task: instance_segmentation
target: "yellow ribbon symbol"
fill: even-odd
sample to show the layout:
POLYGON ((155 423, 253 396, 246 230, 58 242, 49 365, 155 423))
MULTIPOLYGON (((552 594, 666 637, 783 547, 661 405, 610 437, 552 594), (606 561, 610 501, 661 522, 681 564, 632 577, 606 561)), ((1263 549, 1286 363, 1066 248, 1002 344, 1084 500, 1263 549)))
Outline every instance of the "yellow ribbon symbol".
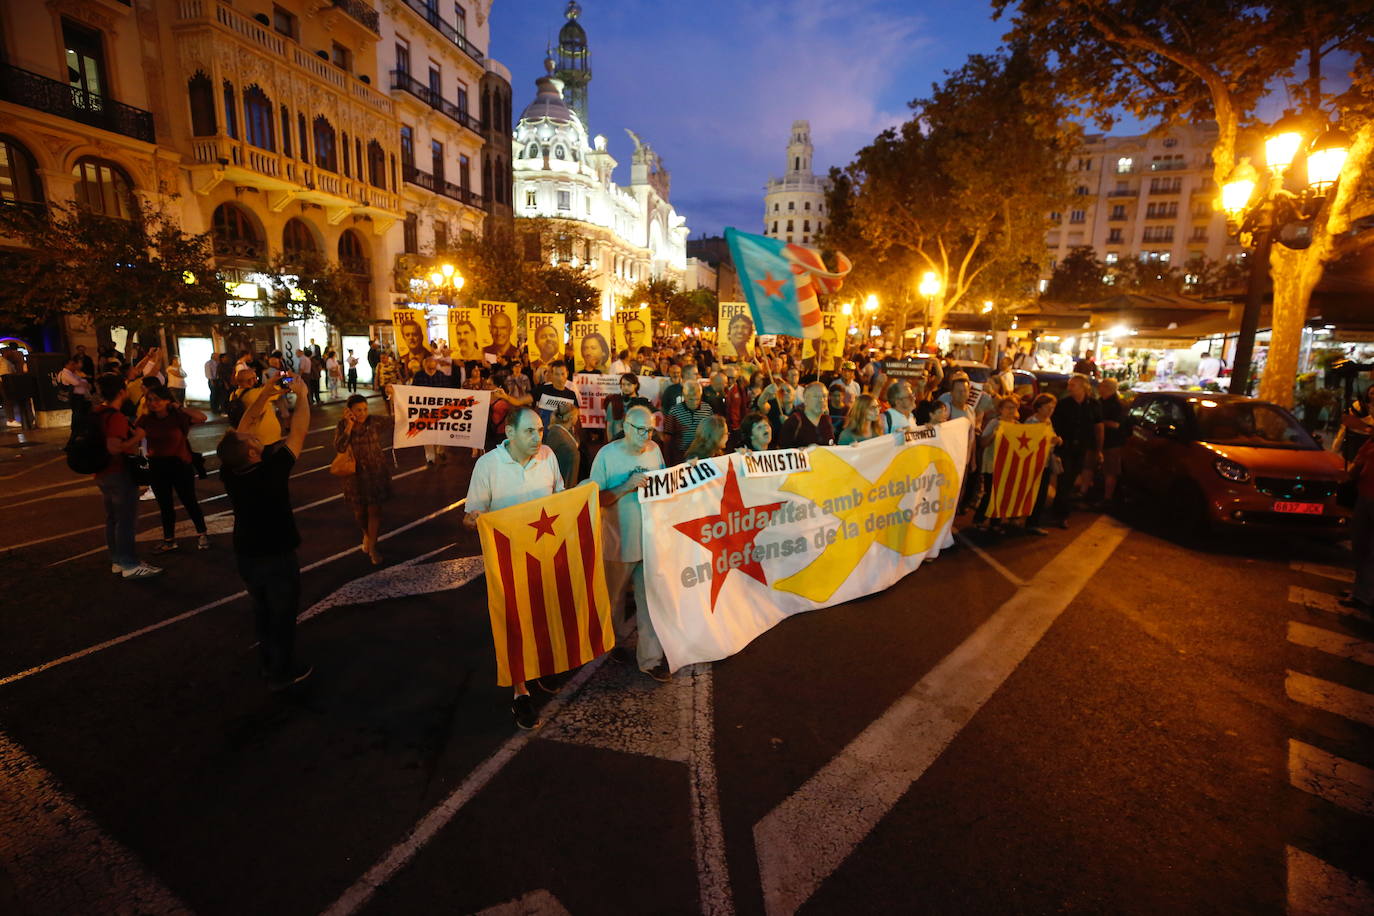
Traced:
POLYGON ((944 529, 956 509, 960 477, 952 459, 944 450, 929 446, 915 446, 901 449, 877 481, 870 481, 832 451, 817 449, 810 454, 812 471, 790 475, 780 489, 822 505, 828 500, 840 506, 832 512, 840 527, 840 536, 826 546, 818 557, 800 571, 774 583, 774 588, 794 593, 816 602, 827 601, 846 580, 875 541, 906 557, 926 552, 933 546, 937 534, 944 529), (918 497, 940 502, 932 527, 924 528, 912 523, 889 523, 901 500, 912 493, 911 488, 895 486, 933 471, 933 479, 944 481, 937 489, 921 491, 918 497), (846 503, 845 494, 860 494, 846 503))

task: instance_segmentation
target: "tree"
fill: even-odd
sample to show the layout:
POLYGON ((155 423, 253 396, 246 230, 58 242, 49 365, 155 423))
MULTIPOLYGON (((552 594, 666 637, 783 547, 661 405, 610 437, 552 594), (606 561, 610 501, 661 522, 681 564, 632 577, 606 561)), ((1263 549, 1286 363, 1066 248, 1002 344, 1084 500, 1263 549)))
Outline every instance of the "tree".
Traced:
POLYGON ((1258 108, 1271 89, 1283 83, 1310 113, 1335 110, 1336 122, 1351 134, 1350 153, 1333 197, 1313 221, 1310 247, 1300 251, 1274 244, 1270 260, 1273 283, 1273 326, 1266 368, 1260 383, 1260 397, 1291 406, 1301 339, 1311 292, 1321 277, 1323 266, 1350 245, 1374 243, 1372 238, 1344 239, 1353 221, 1374 212, 1374 197, 1366 169, 1374 146, 1374 0, 1351 0, 1338 4, 1319 4, 1301 0, 1211 0, 1199 3, 1139 3, 1134 0, 994 0, 995 16, 1014 10, 1012 38, 1051 66, 1055 92, 1073 101, 1077 112, 1109 129, 1119 109, 1162 127, 1184 123, 1214 122, 1218 133, 1212 153, 1214 181, 1219 188, 1259 133, 1258 108), (1327 89, 1323 70, 1333 54, 1350 60, 1351 86, 1339 94, 1327 89))
POLYGON ((912 101, 913 119, 878 136, 845 171, 852 185, 851 200, 834 202, 852 208, 852 220, 871 253, 904 273, 886 280, 888 288, 902 291, 896 297, 898 334, 905 329, 907 310, 917 300, 912 289, 922 271, 933 271, 942 278, 942 291, 931 305, 929 332, 934 334, 950 311, 982 298, 1027 297, 1039 265, 1046 260, 1045 236, 1049 212, 1065 208, 1069 192, 1068 161, 1078 142, 1078 129, 1064 120, 1053 96, 1047 91, 1045 71, 1016 48, 991 55, 973 55, 926 98, 912 101))
POLYGON ((683 325, 713 325, 718 313, 718 299, 714 292, 708 289, 684 290, 676 281, 665 279, 639 281, 624 299, 628 307, 634 308, 641 302, 649 304, 655 316, 662 320, 683 325))
POLYGON ((129 219, 100 216, 74 206, 51 204, 45 209, 0 205, 0 236, 19 244, 0 257, 0 319, 20 323, 43 323, 61 316, 83 316, 100 327, 122 327, 135 331, 186 316, 220 312, 224 298, 224 288, 216 281, 208 235, 185 234, 173 216, 163 210, 150 210, 134 199, 129 219))
POLYGON ((1081 304, 1101 299, 1109 292, 1104 279, 1108 274, 1108 266, 1097 258, 1095 251, 1091 246, 1076 246, 1055 266, 1041 300, 1059 303, 1081 304))
POLYGON ((278 313, 293 320, 308 320, 318 316, 337 327, 365 324, 370 316, 371 309, 357 280, 338 265, 330 262, 317 253, 282 253, 273 257, 269 265, 269 274, 276 279, 270 288, 268 297, 278 313))

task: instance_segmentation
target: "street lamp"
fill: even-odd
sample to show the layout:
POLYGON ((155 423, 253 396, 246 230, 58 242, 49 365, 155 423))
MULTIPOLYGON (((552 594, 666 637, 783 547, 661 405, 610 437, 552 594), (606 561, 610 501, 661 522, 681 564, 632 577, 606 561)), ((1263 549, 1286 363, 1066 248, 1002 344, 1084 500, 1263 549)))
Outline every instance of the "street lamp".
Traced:
POLYGON ((1263 177, 1247 157, 1242 157, 1221 189, 1220 205, 1227 218, 1227 231, 1251 251, 1246 299, 1232 372, 1230 391, 1234 394, 1246 394, 1263 295, 1276 228, 1280 244, 1299 251, 1311 245, 1311 227, 1338 180, 1349 151, 1349 139, 1340 129, 1328 127, 1311 145, 1306 153, 1307 187, 1297 194, 1285 188, 1285 177, 1306 141, 1305 123, 1290 111, 1273 126, 1263 144, 1268 175, 1263 177))
POLYGON ((925 298, 922 337, 922 351, 928 344, 928 330, 930 319, 930 313, 934 305, 935 297, 939 295, 942 289, 942 284, 938 274, 932 271, 926 271, 922 277, 918 289, 921 295, 925 298))
POLYGON ((445 263, 429 274, 427 286, 427 291, 435 297, 435 304, 438 304, 438 299, 445 295, 452 296, 463 289, 466 281, 461 273, 457 272, 453 264, 445 263))
POLYGON ((863 344, 865 348, 870 348, 872 344, 873 323, 880 306, 878 298, 875 294, 869 294, 866 298, 862 305, 862 309, 865 314, 866 319, 865 332, 863 344))

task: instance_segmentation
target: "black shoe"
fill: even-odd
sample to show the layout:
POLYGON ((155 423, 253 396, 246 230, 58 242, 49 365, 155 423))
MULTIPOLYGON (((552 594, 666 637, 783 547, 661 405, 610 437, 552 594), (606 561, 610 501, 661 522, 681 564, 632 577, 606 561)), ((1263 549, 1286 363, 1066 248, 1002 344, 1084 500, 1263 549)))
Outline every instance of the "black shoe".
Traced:
POLYGON ((620 646, 616 646, 610 651, 609 656, 610 661, 616 664, 621 665, 628 664, 634 661, 632 653, 627 649, 620 646))
POLYGON ((661 662, 653 668, 643 672, 656 681, 663 683, 671 682, 672 674, 665 662, 661 662))
POLYGON ((544 692, 552 695, 557 694, 561 686, 561 679, 556 675, 550 675, 538 678, 534 682, 538 688, 544 692))
POLYGON ((1341 589, 1338 593, 1339 597, 1343 599, 1348 599, 1353 598, 1354 592, 1350 589, 1341 589))
POLYGON ((309 678, 313 673, 313 666, 302 664, 293 669, 291 673, 278 678, 269 679, 269 685, 272 691, 282 691, 309 678))
POLYGON ((1374 605, 1367 604, 1351 596, 1351 597, 1339 599, 1337 603, 1341 606, 1366 612, 1374 611, 1374 605))
POLYGON ((528 730, 537 728, 542 724, 536 715, 529 695, 516 695, 511 707, 515 723, 517 727, 528 730))

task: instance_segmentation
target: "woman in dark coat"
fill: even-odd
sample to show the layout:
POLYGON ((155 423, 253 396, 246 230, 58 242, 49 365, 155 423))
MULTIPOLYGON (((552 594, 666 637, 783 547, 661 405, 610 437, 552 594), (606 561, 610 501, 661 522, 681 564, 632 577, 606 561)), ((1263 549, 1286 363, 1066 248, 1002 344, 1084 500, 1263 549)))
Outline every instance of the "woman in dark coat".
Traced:
POLYGON ((345 498, 352 510, 363 534, 362 549, 377 566, 383 561, 377 547, 382 504, 391 497, 391 472, 382 449, 381 420, 369 415, 366 397, 354 395, 348 399, 343 417, 337 427, 334 442, 336 452, 342 453, 351 449, 357 472, 342 478, 345 498))

